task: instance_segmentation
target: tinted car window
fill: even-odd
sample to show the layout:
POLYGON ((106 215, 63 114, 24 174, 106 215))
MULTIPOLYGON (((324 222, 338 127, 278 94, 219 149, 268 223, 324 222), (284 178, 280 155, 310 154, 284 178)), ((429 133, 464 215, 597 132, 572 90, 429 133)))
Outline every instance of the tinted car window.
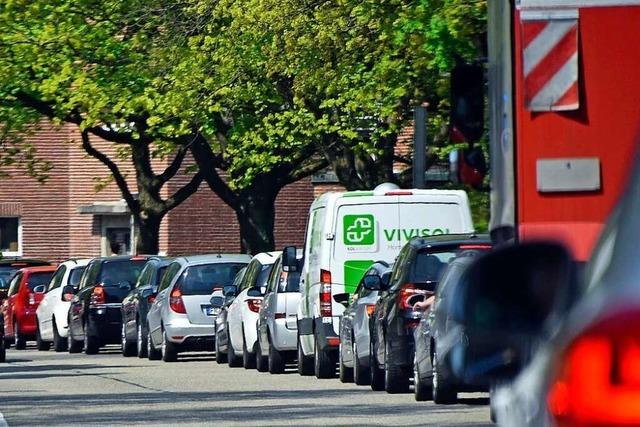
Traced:
POLYGON ((167 269, 161 280, 159 289, 158 290, 159 292, 165 290, 170 284, 175 276, 180 270, 182 266, 179 262, 173 262, 167 269))
POLYGON ((62 265, 57 269, 52 278, 48 286, 47 292, 57 288, 61 285, 62 281, 67 270, 66 266, 62 265))
POLYGON ((124 260, 122 261, 116 261, 104 262, 101 269, 99 282, 106 286, 115 286, 124 283, 135 284, 140 273, 146 262, 145 260, 135 261, 124 260))
POLYGON ((246 264, 236 263, 216 263, 214 264, 208 264, 192 266, 188 267, 183 273, 178 283, 182 291, 183 295, 208 295, 212 293, 214 289, 222 289, 224 286, 231 285, 236 275, 246 264))
POLYGON ((457 251, 444 251, 442 252, 419 252, 416 257, 411 268, 410 281, 413 282, 423 283, 428 282, 438 282, 440 279, 449 261, 455 257, 457 251))
POLYGON ((154 262, 150 262, 145 265, 138 278, 137 282, 136 287, 139 287, 147 285, 150 281, 151 278, 153 274, 154 262))
POLYGON ((164 266, 159 268, 157 273, 156 275, 155 286, 157 287, 159 286, 164 275, 168 268, 168 266, 164 266))
POLYGON ((51 281, 54 272, 42 272, 40 273, 32 273, 28 276, 27 283, 28 288, 32 291, 36 287, 42 285, 48 285, 51 281))
POLYGON ((11 276, 20 268, 17 268, 9 266, 0 266, 0 289, 8 289, 10 284, 11 278, 11 276))
POLYGON ((17 293, 18 291, 19 286, 18 286, 20 281, 22 277, 22 273, 18 273, 12 278, 10 283, 10 287, 8 293, 9 297, 17 293))
POLYGON ((87 267, 83 266, 81 267, 77 267, 72 270, 69 277, 68 284, 73 286, 75 287, 79 285, 82 276, 86 268, 87 267))
POLYGON ((255 283, 255 286, 260 287, 265 287, 270 273, 273 267, 273 263, 269 265, 264 265, 262 266, 255 283))

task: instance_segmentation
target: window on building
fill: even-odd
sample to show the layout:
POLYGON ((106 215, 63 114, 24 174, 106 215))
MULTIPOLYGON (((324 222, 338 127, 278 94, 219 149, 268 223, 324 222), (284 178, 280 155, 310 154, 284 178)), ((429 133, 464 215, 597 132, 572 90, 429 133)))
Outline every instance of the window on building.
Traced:
POLYGON ((4 255, 20 255, 21 251, 19 235, 20 221, 18 217, 0 217, 0 252, 4 255))

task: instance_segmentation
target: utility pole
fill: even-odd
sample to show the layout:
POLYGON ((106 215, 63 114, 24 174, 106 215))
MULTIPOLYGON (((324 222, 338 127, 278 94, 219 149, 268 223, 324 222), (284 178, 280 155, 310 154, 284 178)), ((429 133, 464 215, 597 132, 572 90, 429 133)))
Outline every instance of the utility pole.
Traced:
POLYGON ((413 164, 413 187, 417 189, 424 189, 426 185, 425 175, 426 171, 426 155, 427 133, 427 103, 423 103, 422 105, 416 107, 414 111, 414 129, 413 164))

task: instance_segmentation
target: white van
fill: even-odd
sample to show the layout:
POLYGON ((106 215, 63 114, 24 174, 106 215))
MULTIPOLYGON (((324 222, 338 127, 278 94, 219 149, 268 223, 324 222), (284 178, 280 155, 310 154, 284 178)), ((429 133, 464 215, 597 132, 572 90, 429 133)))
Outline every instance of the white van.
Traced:
POLYGON ((400 190, 383 183, 373 191, 357 191, 341 193, 326 193, 315 200, 310 209, 300 286, 301 300, 298 310, 298 372, 303 375, 315 374, 318 378, 334 376, 339 342, 340 319, 345 307, 334 301, 333 295, 348 292, 352 293, 366 270, 376 261, 393 262, 404 245, 411 237, 474 232, 467 194, 458 190, 400 190))

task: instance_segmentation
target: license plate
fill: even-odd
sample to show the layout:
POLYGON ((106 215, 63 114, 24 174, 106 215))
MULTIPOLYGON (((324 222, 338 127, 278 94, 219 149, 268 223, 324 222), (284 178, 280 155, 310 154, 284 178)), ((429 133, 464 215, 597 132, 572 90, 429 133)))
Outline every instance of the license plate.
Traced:
POLYGON ((202 306, 203 313, 208 316, 212 316, 216 313, 214 313, 214 308, 211 306, 202 306))

